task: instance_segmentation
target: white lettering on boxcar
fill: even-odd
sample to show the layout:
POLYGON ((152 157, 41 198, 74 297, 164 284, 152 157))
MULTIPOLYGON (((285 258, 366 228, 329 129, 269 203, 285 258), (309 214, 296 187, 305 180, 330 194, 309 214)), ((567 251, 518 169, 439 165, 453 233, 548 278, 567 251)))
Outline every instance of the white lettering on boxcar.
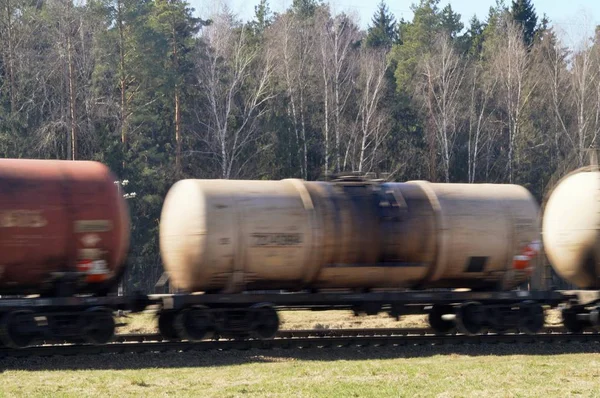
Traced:
POLYGON ((43 214, 43 210, 23 210, 11 210, 0 212, 0 228, 40 228, 47 225, 47 221, 43 214))

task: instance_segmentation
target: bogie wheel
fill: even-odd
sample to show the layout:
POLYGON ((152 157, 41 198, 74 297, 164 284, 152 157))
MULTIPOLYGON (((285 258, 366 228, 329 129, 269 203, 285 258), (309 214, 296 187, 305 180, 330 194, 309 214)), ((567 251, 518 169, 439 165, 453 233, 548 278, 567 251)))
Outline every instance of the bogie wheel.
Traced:
POLYGON ((577 311, 571 308, 566 308, 562 310, 562 314, 563 324, 568 331, 572 333, 580 333, 584 330, 586 326, 584 322, 578 319, 577 318, 577 311))
POLYGON ((446 305, 434 305, 430 311, 428 315, 428 320, 430 325, 436 332, 441 333, 446 333, 450 331, 455 327, 455 323, 452 321, 443 319, 443 315, 450 314, 454 314, 454 310, 452 306, 446 305))
POLYGON ((158 326, 159 332, 165 339, 174 340, 178 339, 179 337, 176 330, 174 325, 175 321, 176 313, 173 311, 162 311, 158 316, 158 326))
POLYGON ((539 332, 543 327, 545 322, 545 316, 543 307, 538 303, 527 301, 520 305, 519 312, 520 310, 520 315, 519 330, 527 334, 535 334, 539 332))
POLYGON ((36 329, 37 325, 34 316, 34 312, 29 310, 18 310, 9 312, 3 315, 0 320, 0 339, 5 346, 12 348, 22 348, 26 347, 32 343, 36 336, 36 329))
POLYGON ((83 336, 86 342, 92 344, 101 345, 110 342, 114 336, 115 332, 115 323, 112 310, 104 307, 93 307, 84 311, 83 316, 84 321, 83 336))
POLYGON ((279 318, 276 310, 271 305, 265 304, 258 304, 251 307, 255 312, 255 320, 253 329, 253 333, 260 339, 271 339, 275 336, 279 328, 279 318))
POLYGON ((485 311, 482 305, 476 302, 467 302, 460 307, 457 313, 457 325, 459 330, 465 334, 474 335, 479 333, 482 331, 485 318, 485 311))
POLYGON ((195 306, 193 307, 185 308, 176 315, 174 325, 176 334, 181 338, 192 341, 199 341, 211 337, 214 331, 214 324, 207 308, 203 306, 195 306))

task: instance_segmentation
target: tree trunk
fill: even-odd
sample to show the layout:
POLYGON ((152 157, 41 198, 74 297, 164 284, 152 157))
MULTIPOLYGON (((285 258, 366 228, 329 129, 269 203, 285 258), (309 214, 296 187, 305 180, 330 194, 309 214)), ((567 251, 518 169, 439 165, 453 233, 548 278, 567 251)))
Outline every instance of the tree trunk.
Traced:
MULTIPOLYGON (((175 108, 175 127, 176 149, 176 172, 180 173, 181 171, 181 117, 179 83, 177 81, 175 84, 174 96, 175 108)), ((178 56, 176 36, 176 32, 174 27, 172 32, 173 42, 173 57, 174 73, 179 73, 178 62, 178 56)))
POLYGON ((117 4, 117 20, 119 35, 119 41, 120 71, 119 75, 121 95, 120 102, 121 100, 121 139, 123 155, 122 166, 124 169, 126 164, 125 160, 125 156, 127 152, 127 123, 128 119, 126 77, 125 54, 124 25, 123 27, 123 4, 121 0, 119 0, 117 4))
POLYGON ((325 168, 324 173, 327 178, 329 171, 329 99, 328 92, 329 88, 327 72, 326 51, 324 43, 322 43, 322 63, 323 61, 322 69, 324 85, 324 129, 325 151, 325 168))
MULTIPOLYGON (((70 134, 70 154, 71 160, 78 160, 77 143, 78 134, 77 127, 76 95, 75 80, 75 72, 73 62, 73 54, 72 41, 70 27, 67 31, 67 51, 68 73, 69 99, 70 134)), ((68 0, 68 6, 70 11, 70 0, 68 0)), ((72 21, 68 20, 69 24, 72 21)), ((68 14, 70 17, 70 12, 68 14)))

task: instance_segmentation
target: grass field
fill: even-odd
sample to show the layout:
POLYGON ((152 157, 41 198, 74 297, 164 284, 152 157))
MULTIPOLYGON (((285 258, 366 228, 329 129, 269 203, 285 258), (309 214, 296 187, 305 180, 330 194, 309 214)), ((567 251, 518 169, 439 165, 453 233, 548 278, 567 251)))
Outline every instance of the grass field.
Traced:
MULTIPOLYGON (((0 397, 97 397, 312 397, 600 397, 600 342, 595 344, 549 344, 461 346, 358 347, 346 348, 193 352, 89 356, 18 359, 3 359, 0 364, 0 397)), ((350 311, 334 311, 320 312, 299 311, 281 313, 283 329, 370 327, 412 327, 425 326, 425 316, 410 316, 398 322, 388 316, 354 317, 350 311)), ((154 318, 150 313, 122 318, 129 324, 120 332, 154 332, 154 318)), ((557 314, 550 313, 550 321, 555 322, 557 314)))
POLYGON ((3 360, 0 376, 0 396, 59 397, 109 396, 230 397, 580 397, 600 397, 600 344, 579 345, 574 343, 560 346, 537 344, 515 346, 505 345, 472 346, 339 348, 298 350, 244 351, 116 355, 3 360))

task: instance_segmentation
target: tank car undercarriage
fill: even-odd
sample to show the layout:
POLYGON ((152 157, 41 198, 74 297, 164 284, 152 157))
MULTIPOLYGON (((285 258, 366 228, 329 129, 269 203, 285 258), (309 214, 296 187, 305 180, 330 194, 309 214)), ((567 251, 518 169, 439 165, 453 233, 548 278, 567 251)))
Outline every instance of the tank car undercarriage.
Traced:
POLYGON ((21 348, 40 343, 62 341, 100 345, 109 343, 114 337, 116 325, 114 315, 116 311, 133 312, 157 310, 158 330, 165 340, 196 341, 221 338, 246 339, 270 339, 276 336, 280 325, 278 312, 292 310, 351 310, 357 315, 372 315, 386 313, 397 319, 405 315, 426 314, 432 329, 439 334, 461 333, 470 335, 512 332, 536 334, 544 327, 545 308, 562 308, 562 324, 569 332, 579 333, 589 328, 600 326, 600 291, 494 291, 419 291, 354 293, 350 292, 304 292, 294 293, 280 292, 228 294, 179 294, 124 296, 94 296, 2 298, 0 302, 0 342, 4 347, 21 348))
POLYGON ((565 327, 572 332, 578 332, 589 326, 598 324, 598 311, 582 304, 576 292, 538 291, 478 292, 414 291, 410 292, 343 293, 281 293, 215 294, 193 295, 181 294, 152 296, 159 302, 158 323, 160 332, 166 339, 195 341, 217 337, 269 339, 275 336, 279 327, 278 310, 351 310, 357 315, 375 315, 382 312, 398 319, 405 315, 426 314, 431 328, 440 334, 457 332, 474 335, 486 332, 499 333, 515 331, 534 335, 543 328, 545 320, 544 308, 564 307, 565 327))
POLYGON ((64 341, 93 344, 105 344, 111 341, 115 333, 116 324, 114 318, 114 312, 119 310, 135 312, 142 310, 148 305, 144 298, 111 296, 98 297, 90 296, 73 296, 71 297, 56 297, 10 298, 3 297, 0 301, 0 343, 6 347, 15 348, 23 348, 44 341, 64 341))

